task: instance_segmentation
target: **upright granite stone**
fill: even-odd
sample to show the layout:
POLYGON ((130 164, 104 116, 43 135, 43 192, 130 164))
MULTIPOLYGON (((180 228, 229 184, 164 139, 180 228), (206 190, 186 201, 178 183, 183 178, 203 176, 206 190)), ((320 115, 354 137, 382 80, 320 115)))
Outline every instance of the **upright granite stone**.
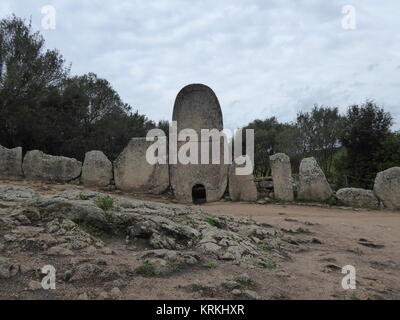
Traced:
POLYGON ((60 182, 62 183, 69 182, 77 178, 81 175, 82 163, 75 159, 59 156, 53 156, 49 155, 37 150, 29 151, 25 156, 23 163, 23 170, 26 180, 37 180, 45 182, 60 182))
POLYGON ((337 191, 336 196, 338 199, 342 201, 345 205, 353 207, 370 208, 379 208, 379 201, 372 190, 369 190, 357 188, 344 188, 337 191))
POLYGON ((312 157, 310 158, 303 159, 300 165, 299 176, 299 183, 298 198, 302 200, 319 201, 326 201, 331 197, 333 193, 331 188, 322 170, 319 166, 315 158, 312 157))
POLYGON ((22 170, 22 148, 18 147, 13 149, 8 149, 0 145, 0 179, 4 179, 17 180, 22 179, 23 175, 22 170))
POLYGON ((375 194, 382 202, 386 208, 393 209, 400 209, 400 167, 394 167, 379 173, 378 174, 375 180, 374 189, 375 194))
MULTIPOLYGON (((177 200, 184 203, 210 202, 219 201, 223 196, 226 190, 228 177, 228 172, 229 166, 224 163, 224 148, 222 147, 223 141, 221 141, 220 156, 221 160, 219 164, 213 164, 209 161, 210 164, 200 164, 201 156, 201 129, 217 129, 220 133, 223 129, 223 117, 218 99, 214 92, 207 86, 200 84, 192 84, 182 89, 179 93, 175 102, 173 114, 173 121, 177 122, 178 133, 185 129, 192 129, 196 134, 197 138, 190 140, 189 145, 198 148, 199 152, 198 164, 191 163, 187 164, 179 163, 170 165, 171 186, 177 200)), ((177 143, 177 153, 185 145, 189 142, 183 141, 177 143)), ((212 157, 211 151, 209 156, 212 157)))
POLYGON ((287 155, 282 153, 278 153, 270 157, 270 162, 273 180, 274 188, 274 194, 275 198, 280 200, 287 201, 293 201, 294 197, 292 177, 292 172, 291 168, 290 159, 287 155))
POLYGON ((102 151, 91 151, 86 153, 82 169, 82 173, 81 180, 85 186, 89 186, 104 187, 109 185, 113 177, 113 168, 111 162, 102 151))
POLYGON ((150 164, 146 158, 147 149, 153 144, 150 142, 146 141, 146 138, 133 138, 114 163, 114 178, 117 189, 121 190, 125 192, 159 194, 163 193, 169 187, 169 170, 167 164, 150 164))
POLYGON ((232 164, 229 169, 229 195, 232 201, 256 201, 258 198, 258 194, 256 185, 253 174, 249 175, 236 175, 236 170, 237 166, 234 164, 232 164))

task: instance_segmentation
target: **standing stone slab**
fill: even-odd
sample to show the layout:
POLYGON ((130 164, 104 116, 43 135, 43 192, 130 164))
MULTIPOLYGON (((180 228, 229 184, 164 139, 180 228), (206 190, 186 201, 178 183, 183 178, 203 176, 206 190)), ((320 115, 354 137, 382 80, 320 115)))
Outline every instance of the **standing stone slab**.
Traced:
POLYGON ((236 175, 236 165, 232 164, 229 169, 229 195, 232 201, 256 201, 258 198, 258 194, 256 185, 253 174, 249 175, 236 175))
MULTIPOLYGON (((197 133, 198 139, 190 142, 197 145, 200 152, 201 149, 201 130, 204 129, 223 131, 223 117, 218 99, 213 90, 206 86, 201 84, 193 84, 187 86, 181 90, 177 96, 174 107, 173 116, 173 121, 177 121, 178 133, 185 129, 192 129, 197 133)), ((223 197, 227 186, 229 166, 224 164, 224 148, 220 147, 220 154, 221 164, 183 164, 179 163, 170 165, 170 169, 171 185, 175 196, 178 201, 185 203, 191 203, 195 200, 193 195, 196 193, 195 189, 200 187, 205 190, 205 201, 210 202, 218 201, 223 197)), ((178 153, 182 146, 187 142, 178 142, 178 153)))
POLYGON ((29 151, 25 156, 23 163, 23 171, 27 180, 37 180, 45 182, 63 182, 61 183, 69 182, 77 178, 81 175, 82 163, 76 159, 59 156, 52 156, 37 150, 29 151))
POLYGON ((331 188, 326 178, 324 173, 318 164, 315 158, 314 157, 303 159, 300 165, 299 176, 299 183, 298 198, 302 200, 321 201, 326 201, 331 197, 333 193, 331 188))
POLYGON ((378 173, 377 178, 376 176, 374 187, 374 191, 376 195, 382 202, 386 208, 393 209, 400 209, 400 167, 394 167, 385 171, 378 173))
POLYGON ((0 179, 6 179, 17 180, 21 179, 23 175, 22 170, 22 148, 18 147, 13 149, 8 149, 0 145, 0 179))
POLYGON ((114 163, 114 178, 117 189, 121 190, 125 192, 142 193, 161 194, 169 187, 169 169, 167 164, 150 164, 146 158, 147 149, 154 143, 146 141, 146 138, 133 138, 114 163))
POLYGON ((290 159, 287 155, 282 153, 278 153, 270 157, 270 161, 273 180, 274 190, 274 194, 275 198, 280 200, 287 201, 294 201, 294 196, 292 178, 292 172, 291 168, 290 159))
POLYGON ((345 205, 354 207, 369 208, 379 208, 379 201, 372 190, 369 190, 357 188, 344 188, 337 191, 336 195, 338 199, 342 201, 345 205))
POLYGON ((113 168, 111 162, 102 151, 91 151, 86 153, 82 169, 82 174, 81 179, 82 183, 86 186, 91 186, 104 187, 109 185, 113 177, 113 168))

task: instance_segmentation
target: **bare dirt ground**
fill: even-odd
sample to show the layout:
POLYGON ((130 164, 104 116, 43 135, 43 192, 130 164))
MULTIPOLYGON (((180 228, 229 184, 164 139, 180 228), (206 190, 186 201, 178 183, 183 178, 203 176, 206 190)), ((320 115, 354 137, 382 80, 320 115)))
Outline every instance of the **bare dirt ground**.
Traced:
MULTIPOLYGON (((48 257, 46 261, 36 256, 34 251, 24 250, 13 251, 13 246, 3 249, 0 255, 21 264, 26 271, 16 278, 4 280, 0 279, 0 299, 74 299, 78 298, 99 299, 225 299, 244 298, 244 296, 235 296, 234 291, 226 288, 231 280, 247 274, 251 282, 248 289, 256 293, 256 297, 246 296, 245 298, 282 299, 400 299, 400 212, 387 211, 353 210, 302 205, 264 205, 245 203, 220 202, 201 206, 202 211, 218 216, 225 215, 250 218, 256 221, 279 229, 284 239, 293 246, 289 256, 278 259, 273 267, 264 269, 252 268, 206 257, 202 264, 164 276, 145 277, 132 272, 140 263, 139 255, 148 249, 139 245, 132 249, 121 239, 109 238, 103 239, 108 251, 103 248, 94 248, 86 249, 72 257, 48 257), (107 266, 108 276, 115 270, 125 270, 129 276, 124 278, 123 283, 118 284, 119 279, 105 276, 89 281, 57 282, 57 290, 52 291, 36 290, 28 287, 31 280, 39 280, 38 269, 44 264, 54 264, 64 278, 68 272, 67 265, 78 264, 83 262, 94 262, 98 265, 107 266), (341 284, 344 276, 341 272, 345 265, 353 265, 356 269, 357 290, 344 290, 341 284)), ((7 183, 31 188, 42 194, 51 194, 70 188, 82 188, 78 186, 36 184, 22 182, 18 183, 7 183)), ((168 199, 162 198, 124 195, 110 192, 112 196, 169 203, 168 199)), ((41 230, 33 228, 22 231, 34 233, 41 230)), ((200 207, 188 206, 195 209, 200 207)))

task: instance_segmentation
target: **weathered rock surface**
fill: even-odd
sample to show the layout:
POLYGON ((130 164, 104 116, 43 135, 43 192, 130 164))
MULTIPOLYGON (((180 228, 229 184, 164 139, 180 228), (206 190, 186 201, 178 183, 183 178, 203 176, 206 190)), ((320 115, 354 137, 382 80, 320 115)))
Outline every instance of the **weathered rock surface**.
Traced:
POLYGON ((379 201, 372 190, 369 190, 357 188, 344 188, 337 191, 336 196, 338 199, 342 201, 345 205, 354 207, 371 208, 379 208, 379 201))
POLYGON ((82 173, 81 180, 84 185, 87 186, 105 187, 105 186, 109 185, 113 177, 113 168, 111 162, 102 151, 91 151, 86 153, 82 169, 82 173))
POLYGON ((253 174, 249 175, 236 175, 236 165, 232 164, 229 169, 229 194, 232 201, 256 201, 258 197, 258 193, 253 174))
POLYGON ((331 188, 326 178, 324 173, 318 164, 315 158, 314 157, 303 159, 300 165, 299 176, 299 183, 298 198, 302 200, 319 201, 326 201, 331 197, 333 193, 331 188))
POLYGON ((22 168, 22 148, 18 147, 13 149, 8 149, 0 145, 0 179, 4 179, 17 180, 21 179, 23 177, 22 168))
POLYGON ((65 157, 48 155, 38 150, 30 151, 25 155, 23 163, 23 171, 27 180, 36 180, 48 182, 68 182, 77 178, 81 175, 82 163, 74 159, 65 157))
POLYGON ((121 190, 126 192, 160 194, 168 188, 169 184, 169 169, 167 164, 150 164, 146 158, 147 149, 152 145, 152 142, 147 142, 145 138, 133 138, 114 163, 114 176, 116 187, 121 190))
POLYGON ((39 197, 37 193, 31 189, 26 188, 18 186, 0 185, 0 200, 5 201, 21 201, 31 199, 35 197, 39 197))
POLYGON ((287 201, 293 201, 294 197, 292 177, 292 172, 291 168, 290 159, 287 155, 282 153, 278 153, 270 157, 271 169, 272 173, 274 190, 274 194, 275 198, 280 200, 287 201))
MULTIPOLYGON (((195 131, 197 136, 190 140, 190 142, 182 141, 178 142, 178 148, 177 152, 179 152, 183 146, 190 146, 194 148, 198 148, 200 155, 202 146, 201 137, 201 130, 204 129, 223 131, 223 118, 218 98, 211 88, 205 85, 199 84, 192 84, 183 88, 176 97, 173 114, 173 121, 177 122, 178 132, 189 128, 195 131)), ((209 154, 209 164, 184 164, 179 161, 175 164, 170 165, 171 186, 177 200, 184 203, 192 203, 194 199, 192 191, 197 186, 203 186, 205 190, 207 202, 219 201, 223 196, 226 190, 228 178, 228 165, 224 165, 224 149, 221 142, 221 147, 219 151, 220 161, 218 164, 213 164, 211 151, 209 154)), ((201 157, 199 156, 198 162, 200 163, 201 157)))
POLYGON ((378 174, 375 180, 374 189, 375 194, 382 202, 386 208, 393 209, 400 209, 400 167, 394 167, 379 173, 378 174))

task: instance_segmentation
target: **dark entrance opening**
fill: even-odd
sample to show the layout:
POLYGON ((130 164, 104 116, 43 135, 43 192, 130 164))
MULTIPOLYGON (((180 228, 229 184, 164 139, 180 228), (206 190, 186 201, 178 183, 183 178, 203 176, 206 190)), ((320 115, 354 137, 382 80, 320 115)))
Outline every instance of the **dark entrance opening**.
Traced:
POLYGON ((204 186, 200 184, 196 185, 192 188, 192 195, 193 203, 197 205, 199 205, 203 204, 207 202, 206 195, 206 190, 204 186))

